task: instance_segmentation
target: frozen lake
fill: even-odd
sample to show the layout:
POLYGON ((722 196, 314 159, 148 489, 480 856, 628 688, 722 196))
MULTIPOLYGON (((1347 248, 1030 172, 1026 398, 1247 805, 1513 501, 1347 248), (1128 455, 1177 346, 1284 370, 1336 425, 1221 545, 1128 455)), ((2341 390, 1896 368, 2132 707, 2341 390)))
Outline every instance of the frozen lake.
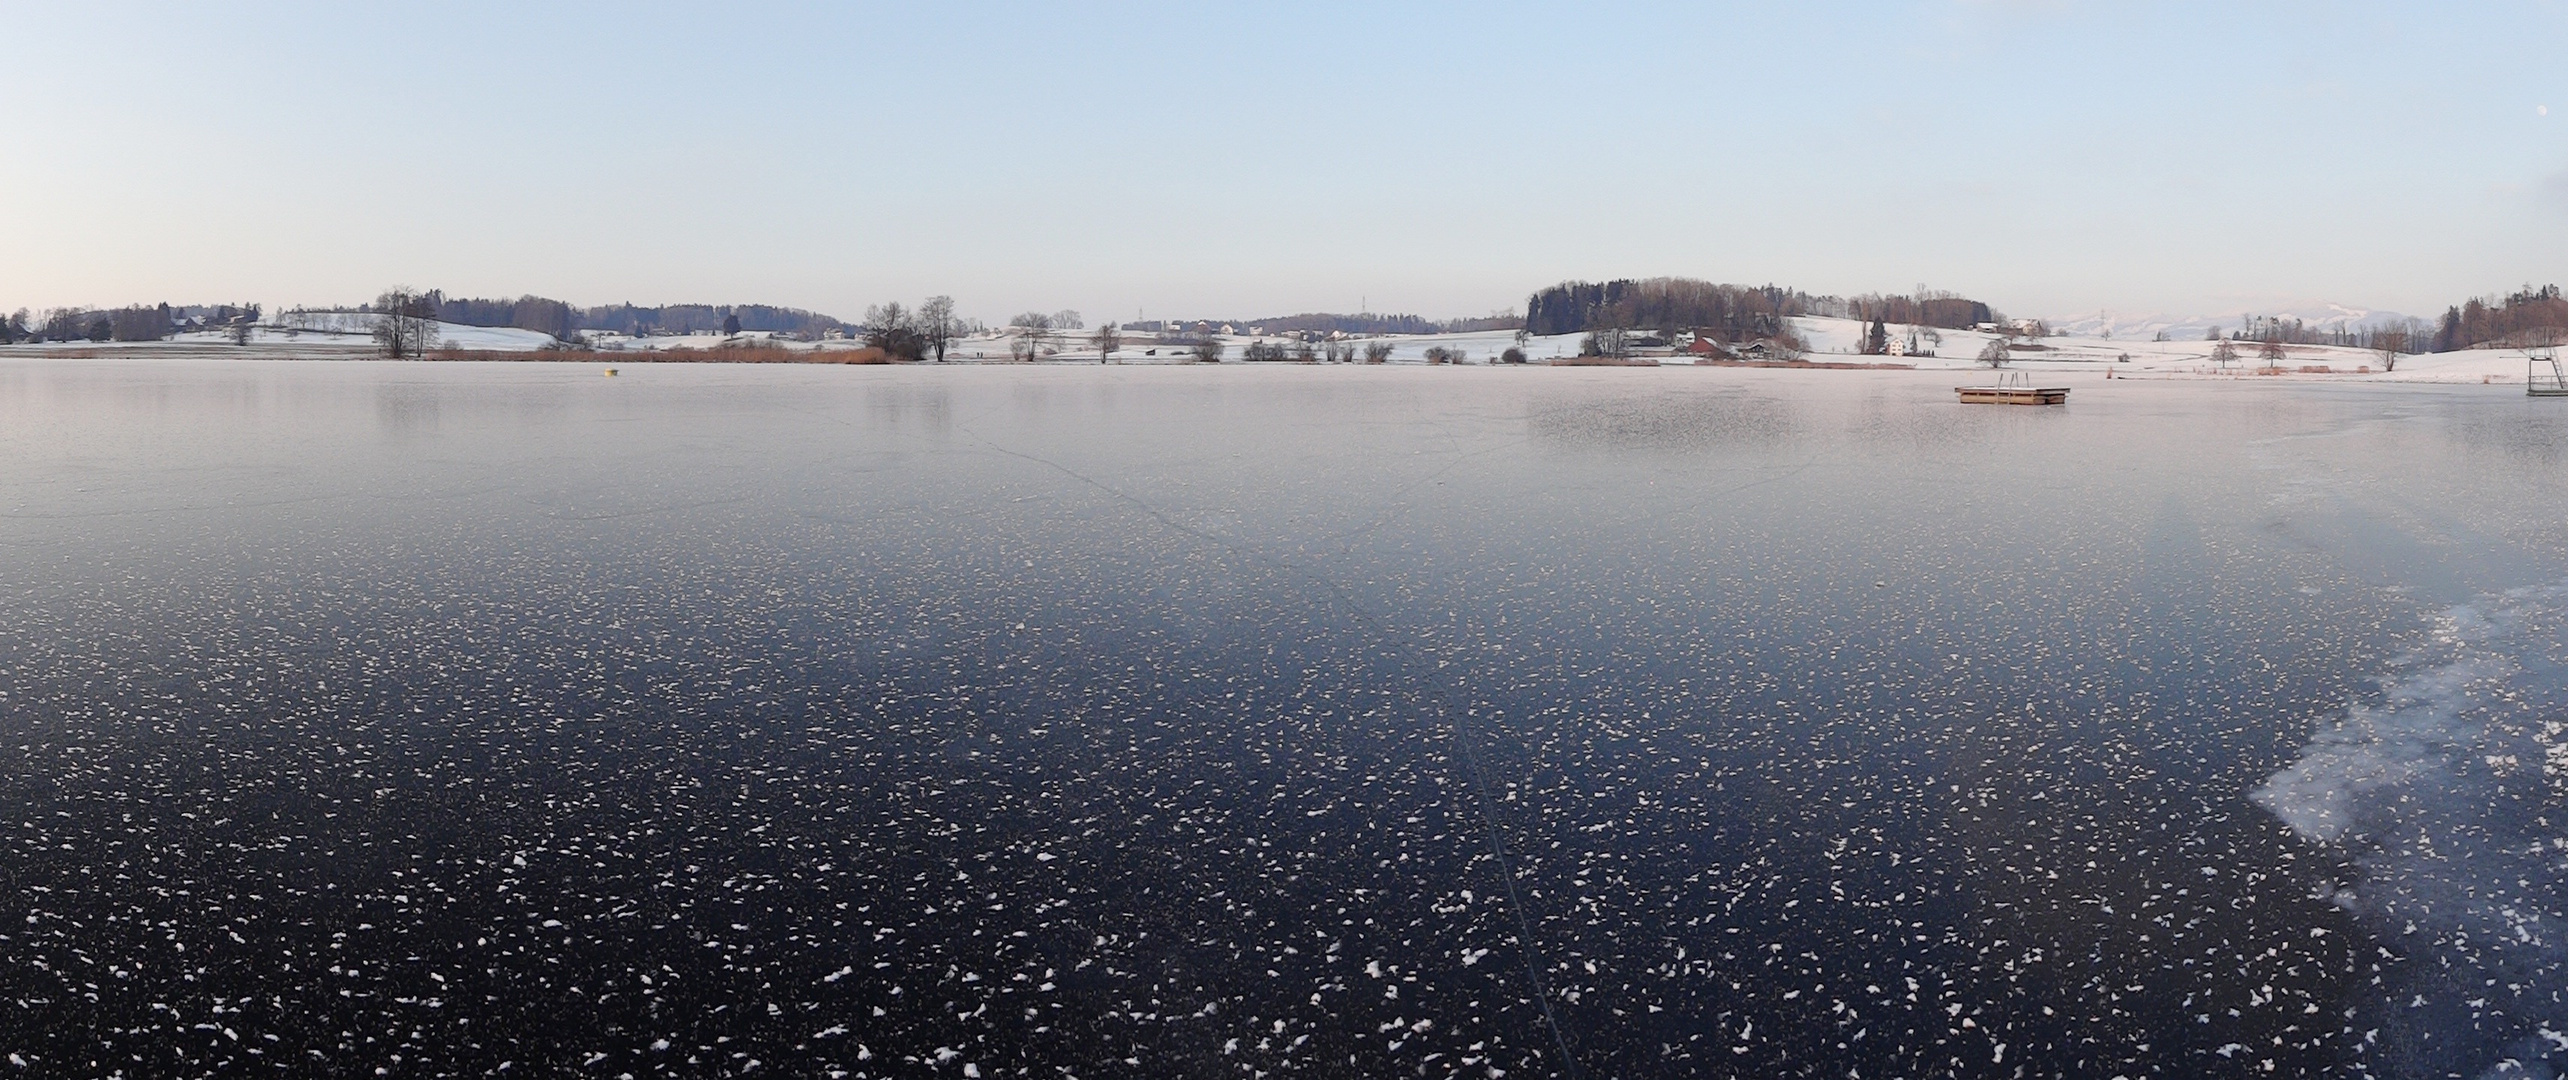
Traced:
POLYGON ((47 1075, 169 1074, 1106 1076, 2551 1075, 2568 1049, 2568 405, 2504 389, 2081 381, 2065 410, 1953 405, 1950 374, 1483 368, 828 368, 332 363, 0 362, 0 1054, 47 1075))

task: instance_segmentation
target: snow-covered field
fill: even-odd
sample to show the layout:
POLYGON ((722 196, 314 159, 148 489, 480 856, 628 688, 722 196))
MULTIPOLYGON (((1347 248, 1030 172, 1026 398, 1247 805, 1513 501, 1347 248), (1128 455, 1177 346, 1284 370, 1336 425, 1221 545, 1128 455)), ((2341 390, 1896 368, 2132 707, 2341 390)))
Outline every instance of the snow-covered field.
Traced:
MULTIPOLYGON (((2259 378, 2385 382, 2476 383, 2522 383, 2526 358, 2520 350, 2486 350, 2401 356, 2393 372, 2377 352, 2349 347, 2287 345, 2277 374, 2265 374, 2255 342, 2236 343, 2238 358, 2224 368, 2214 365, 2210 340, 2127 340, 2117 336, 2070 334, 2014 343, 2008 370, 2102 374, 2109 369, 2116 378, 2206 379, 2259 378), (2325 373, 2301 371, 2324 367, 2325 373)), ((1976 358, 1997 335, 1971 331, 1889 326, 1890 336, 1904 342, 1914 328, 1933 356, 1864 356, 1859 353, 1865 323, 1845 319, 1797 318, 1792 328, 1811 345, 1810 361, 1905 363, 1922 370, 1986 370, 1976 358)), ((1387 341, 1393 345, 1392 362, 1424 362, 1430 347, 1461 351, 1467 364, 1489 363, 1518 341, 1511 331, 1389 337, 1355 342, 1387 341)), ((1118 363, 1186 362, 1186 349, 1130 333, 1115 358, 1118 363)), ((1577 356, 1584 334, 1527 337, 1522 346, 1531 362, 1577 356)), ((950 356, 961 360, 1006 360, 1009 354, 1007 338, 987 335, 958 342, 950 356)), ((1100 356, 1083 331, 1065 335, 1053 362, 1096 362, 1100 356)), ((1292 345, 1292 338, 1225 337, 1225 361, 1235 361, 1252 341, 1292 345)), ((1690 354, 1656 357, 1664 367, 1693 366, 1690 354)))
MULTIPOLYGON (((2223 369, 2212 360, 2214 343, 2207 340, 2132 340, 2088 334, 2067 334, 2017 343, 2007 367, 2012 370, 2070 372, 2112 369, 2116 378, 2269 378, 2448 383, 2523 383, 2527 360, 2522 350, 2484 350, 2401 356, 2390 371, 2379 353, 2351 347, 2289 345, 2278 364, 2281 374, 2265 374, 2266 362, 2257 358, 2257 343, 2235 342, 2238 358, 2223 369), (2302 373, 2303 368, 2328 368, 2327 373, 2302 373)), ((1865 325, 1852 320, 1804 318, 1794 320, 1796 329, 1811 344, 1813 360, 1852 359, 1865 325)), ((1911 363, 1923 370, 1980 368, 1976 358, 1995 335, 1971 331, 1941 330, 1934 357, 1867 358, 1911 363)), ((1904 339, 1909 327, 1891 326, 1891 337, 1904 339)))
MULTIPOLYGON (((2338 381, 2521 384, 2525 375, 2525 354, 2515 349, 2401 356, 2392 371, 2375 351, 2339 346, 2286 346, 2277 373, 2268 373, 2253 341, 2236 343, 2238 358, 2223 368, 2212 361, 2213 342, 2204 339, 2154 341, 2160 326, 2153 322, 2141 341, 2124 336, 2134 327, 2100 323, 2091 331, 2016 342, 2007 369, 2034 372, 2079 372, 2123 378, 2192 379, 2271 378, 2338 381)), ((1859 347, 1866 324, 1847 319, 1797 318, 1792 327, 1812 347, 1808 359, 1823 362, 1873 362, 1911 365, 1921 370, 1985 370, 1976 357, 1998 334, 1888 326, 1892 338, 1905 342, 1914 330, 1934 356, 1863 356, 1859 347)), ((1461 352, 1465 364, 1491 363, 1519 341, 1511 331, 1364 338, 1353 342, 1358 349, 1377 341, 1391 343, 1393 363, 1424 363, 1430 348, 1461 352)), ((1128 331, 1113 361, 1123 364, 1184 363, 1192 360, 1188 347, 1128 331)), ((992 333, 959 340, 949 350, 949 361, 1002 363, 1010 358, 1010 338, 992 333)), ((1528 337, 1520 345, 1532 363, 1577 356, 1585 334, 1528 337)), ((1100 355, 1087 330, 1061 334, 1046 362, 1099 362, 1100 355)), ((1295 346, 1292 337, 1221 336, 1225 362, 1236 362, 1252 342, 1295 346)), ((1689 353, 1655 356, 1663 367, 1693 367, 1689 353)))

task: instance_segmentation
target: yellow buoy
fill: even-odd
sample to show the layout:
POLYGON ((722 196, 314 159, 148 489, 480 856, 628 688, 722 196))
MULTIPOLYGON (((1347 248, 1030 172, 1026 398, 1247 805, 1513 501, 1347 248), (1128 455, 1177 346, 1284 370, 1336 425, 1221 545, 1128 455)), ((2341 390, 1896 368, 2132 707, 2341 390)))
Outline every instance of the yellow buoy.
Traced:
POLYGON ((614 368, 605 368, 604 375, 608 377, 614 377, 619 374, 618 369, 614 368))

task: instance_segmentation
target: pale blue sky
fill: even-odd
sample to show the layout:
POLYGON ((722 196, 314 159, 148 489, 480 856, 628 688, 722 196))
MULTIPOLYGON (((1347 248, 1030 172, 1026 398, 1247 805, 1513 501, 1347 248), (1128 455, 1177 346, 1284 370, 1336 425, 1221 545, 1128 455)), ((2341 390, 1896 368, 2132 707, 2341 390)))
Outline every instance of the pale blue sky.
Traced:
POLYGON ((538 293, 580 302, 768 301, 855 317, 869 303, 948 292, 985 320, 1027 309, 1240 317, 1315 309, 1479 315, 1560 279, 1675 274, 1846 293, 1933 284, 2024 314, 2229 311, 2316 298, 2427 315, 2464 296, 2568 275, 2568 3, 1934 3, 625 4, 13 3, 3 6, 0 307, 156 301, 346 302, 398 281, 470 295, 538 293))

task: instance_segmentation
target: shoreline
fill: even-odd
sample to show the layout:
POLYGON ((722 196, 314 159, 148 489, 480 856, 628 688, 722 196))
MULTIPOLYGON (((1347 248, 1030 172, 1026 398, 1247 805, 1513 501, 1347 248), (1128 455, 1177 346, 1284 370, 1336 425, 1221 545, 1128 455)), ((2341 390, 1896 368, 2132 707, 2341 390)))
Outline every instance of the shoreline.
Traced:
POLYGON ((1226 359, 1210 363, 1187 358, 1135 356, 1102 363, 1093 356, 1020 361, 982 356, 951 356, 946 360, 892 360, 869 348, 754 347, 610 350, 455 350, 396 360, 344 343, 238 345, 166 341, 78 345, 0 345, 0 362, 15 359, 65 362, 196 361, 317 362, 428 364, 551 364, 607 367, 685 365, 726 366, 837 366, 955 368, 1384 368, 1732 370, 1841 372, 1856 376, 1900 373, 1965 378, 2018 371, 2046 377, 2088 377, 2095 381, 2246 383, 2269 385, 2327 385, 2526 386, 2523 355, 2509 350, 2478 350, 2404 357, 2394 372, 2355 366, 2297 364, 2273 369, 2245 366, 2216 371, 2198 363, 2133 364, 2102 360, 2024 357, 1995 370, 1985 365, 1891 363, 1810 358, 1788 361, 1698 360, 1690 357, 1548 358, 1517 364, 1477 359, 1455 365, 1400 357, 1381 363, 1226 359))

